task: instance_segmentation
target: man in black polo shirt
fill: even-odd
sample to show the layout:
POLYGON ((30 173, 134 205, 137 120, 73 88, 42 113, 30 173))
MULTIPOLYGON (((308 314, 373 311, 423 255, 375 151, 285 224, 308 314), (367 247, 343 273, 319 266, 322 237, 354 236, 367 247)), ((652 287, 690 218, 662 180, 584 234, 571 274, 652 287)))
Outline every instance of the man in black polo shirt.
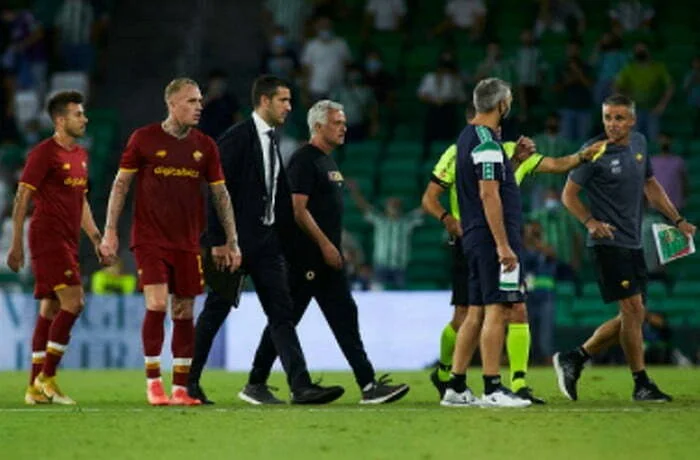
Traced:
POLYGON ((632 372, 634 383, 633 399, 639 401, 670 401, 671 397, 662 392, 646 375, 643 350, 642 330, 645 314, 643 295, 646 289, 647 275, 642 248, 641 233, 644 199, 663 214, 685 234, 692 238, 697 228, 681 217, 654 176, 647 148, 647 140, 642 134, 632 131, 636 120, 634 102, 625 96, 613 95, 603 103, 602 111, 605 134, 589 142, 607 139, 607 143, 593 161, 579 167, 571 173, 563 192, 562 200, 569 211, 588 228, 587 246, 591 247, 602 297, 605 303, 618 302, 619 314, 599 327, 583 345, 571 351, 555 354, 553 359, 560 389, 565 396, 572 400, 577 400, 577 382, 584 365, 590 357, 619 342, 622 347, 632 372), (579 197, 581 190, 585 190, 590 206, 585 206, 579 197))
MULTIPOLYGON (((297 256, 290 260, 290 287, 294 305, 294 319, 297 324, 301 319, 312 298, 316 299, 343 353, 351 366, 362 393, 361 404, 375 404, 393 402, 403 397, 409 390, 408 384, 390 385, 385 375, 376 381, 374 370, 366 355, 359 331, 357 307, 350 293, 349 284, 344 271, 344 262, 340 252, 343 208, 343 178, 331 154, 333 150, 344 143, 346 123, 342 105, 328 100, 323 100, 316 103, 309 111, 307 120, 311 135, 310 142, 294 152, 287 169, 291 188, 295 219, 301 232, 296 247, 297 256)), ((267 327, 259 344, 249 378, 249 385, 265 385, 277 354, 267 327)), ((267 399, 249 399, 245 390, 238 395, 242 399, 253 404, 275 404, 280 402, 270 393, 267 399)))

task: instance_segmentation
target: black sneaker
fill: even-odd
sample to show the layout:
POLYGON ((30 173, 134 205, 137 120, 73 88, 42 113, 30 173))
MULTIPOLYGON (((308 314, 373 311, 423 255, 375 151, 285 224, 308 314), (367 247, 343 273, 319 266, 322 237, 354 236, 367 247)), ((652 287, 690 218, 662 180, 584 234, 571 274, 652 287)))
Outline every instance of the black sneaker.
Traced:
POLYGON ((636 401, 659 402, 672 402, 672 397, 662 392, 654 382, 650 381, 647 383, 636 386, 633 394, 633 400, 636 401))
POLYGON ((208 399, 204 391, 198 383, 188 383, 187 388, 187 392, 189 397, 200 400, 202 404, 207 405, 211 405, 215 404, 213 400, 208 399))
POLYGON ((378 381, 374 382, 370 388, 362 392, 362 398, 359 404, 377 404, 390 403, 398 400, 404 397, 409 392, 410 388, 407 384, 390 385, 391 380, 388 378, 388 374, 381 376, 378 381))
POLYGON ((435 368, 430 374, 430 379, 433 385, 438 392, 441 400, 442 400, 448 387, 449 381, 444 382, 439 379, 438 368, 435 368))
POLYGON ((566 397, 573 401, 577 401, 577 382, 580 377, 583 366, 583 362, 575 356, 575 352, 566 352, 564 353, 556 353, 553 357, 553 364, 557 377, 560 390, 566 397))
POLYGON ((267 386, 266 384, 247 384, 242 391, 238 393, 238 398, 253 405, 269 405, 284 404, 284 402, 275 397, 272 393, 271 390, 277 391, 277 388, 267 386))
POLYGON ((514 394, 523 399, 529 400, 534 404, 538 405, 542 405, 547 404, 545 400, 534 395, 533 390, 529 387, 522 387, 514 394))
POLYGON ((311 384, 311 385, 297 389, 292 391, 291 398, 291 404, 307 404, 311 405, 320 404, 328 404, 340 398, 344 393, 344 388, 340 386, 336 386, 324 387, 317 384, 311 384))

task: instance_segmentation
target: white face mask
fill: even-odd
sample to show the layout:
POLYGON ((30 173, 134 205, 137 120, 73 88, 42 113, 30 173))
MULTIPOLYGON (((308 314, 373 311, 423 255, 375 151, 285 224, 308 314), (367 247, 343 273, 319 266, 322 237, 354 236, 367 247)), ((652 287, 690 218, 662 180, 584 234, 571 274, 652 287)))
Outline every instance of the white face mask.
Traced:
POLYGON ((560 207, 560 203, 557 199, 551 198, 549 198, 545 200, 544 205, 545 209, 550 210, 558 209, 560 207))

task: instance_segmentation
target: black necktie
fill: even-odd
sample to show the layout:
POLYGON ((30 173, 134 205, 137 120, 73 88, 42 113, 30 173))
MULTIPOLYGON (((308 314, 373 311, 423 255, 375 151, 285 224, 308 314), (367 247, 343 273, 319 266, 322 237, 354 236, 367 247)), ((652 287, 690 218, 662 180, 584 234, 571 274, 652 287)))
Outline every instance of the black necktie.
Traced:
POLYGON ((275 135, 275 131, 271 129, 267 133, 270 139, 270 143, 268 151, 268 164, 269 168, 266 172, 268 180, 267 187, 266 217, 267 222, 271 222, 274 215, 274 207, 273 209, 275 186, 275 169, 277 153, 277 140, 275 135))

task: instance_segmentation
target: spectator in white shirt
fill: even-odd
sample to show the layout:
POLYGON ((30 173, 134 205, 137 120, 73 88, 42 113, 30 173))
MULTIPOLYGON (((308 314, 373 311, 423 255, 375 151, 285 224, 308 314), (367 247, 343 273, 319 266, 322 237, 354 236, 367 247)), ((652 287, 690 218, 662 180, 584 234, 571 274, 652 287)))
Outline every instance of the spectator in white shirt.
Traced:
POLYGON ((639 0, 619 0, 608 13, 614 29, 620 27, 626 32, 640 30, 647 30, 651 27, 651 22, 655 15, 655 11, 647 2, 643 2, 639 0))
POLYGON ((65 0, 58 12, 55 21, 56 30, 60 39, 61 49, 61 56, 63 60, 64 70, 88 72, 92 69, 94 59, 93 30, 95 19, 94 9, 89 1, 83 0, 65 0))
POLYGON ((519 117, 521 122, 527 122, 530 108, 538 102, 540 97, 541 85, 544 75, 545 64, 543 60, 541 51, 537 45, 532 31, 526 28, 521 34, 521 46, 517 49, 515 59, 515 66, 518 83, 518 88, 520 116, 519 117))
POLYGON ((268 34, 274 34, 275 26, 280 26, 284 27, 288 34, 292 47, 298 47, 301 42, 304 35, 305 24, 312 14, 312 6, 304 0, 265 0, 263 13, 268 34))
POLYGON ((418 89, 418 97, 427 106, 424 136, 424 157, 429 156, 431 143, 436 140, 452 140, 458 131, 458 125, 457 106, 466 101, 466 95, 463 87, 463 83, 458 73, 454 56, 448 52, 444 52, 440 57, 436 71, 428 73, 424 76, 418 89))
POLYGON ((404 0, 367 0, 365 11, 367 18, 367 22, 371 24, 372 29, 379 31, 397 31, 401 28, 403 19, 406 13, 406 6, 404 0))
POLYGON ((468 31, 471 40, 476 41, 482 36, 486 20, 487 10, 483 0, 447 0, 445 8, 445 21, 438 26, 435 34, 439 34, 456 29, 460 31, 468 31))
POLYGON ((568 30, 577 34, 583 33, 585 28, 585 17, 583 12, 576 0, 539 0, 539 11, 535 26, 535 35, 540 38, 545 31, 550 31, 556 33, 563 33, 568 30))
POLYGON ((317 36, 306 43, 303 49, 301 59, 306 79, 305 86, 307 102, 312 103, 321 99, 327 98, 331 91, 343 83, 345 76, 345 67, 351 60, 351 54, 347 43, 344 39, 335 37, 331 20, 323 16, 316 23, 317 36))

